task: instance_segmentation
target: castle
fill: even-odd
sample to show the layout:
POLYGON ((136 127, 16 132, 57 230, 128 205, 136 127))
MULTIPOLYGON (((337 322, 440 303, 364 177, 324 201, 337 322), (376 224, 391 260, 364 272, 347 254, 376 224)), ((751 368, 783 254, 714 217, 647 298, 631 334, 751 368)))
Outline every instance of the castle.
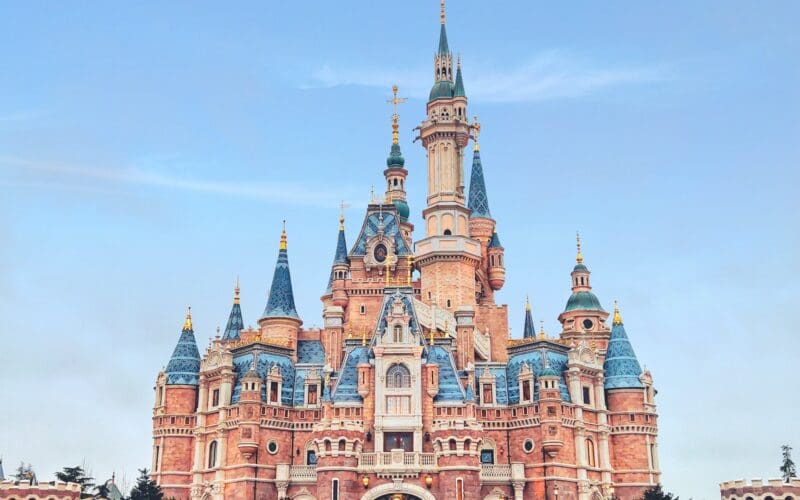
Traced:
MULTIPOLYGON (((171 359, 156 381, 153 420, 152 476, 169 496, 180 499, 407 500, 635 499, 660 480, 653 378, 639 366, 616 305, 611 319, 593 291, 578 239, 577 261, 571 273, 571 294, 559 319, 563 330, 555 339, 535 330, 529 304, 526 308, 522 338, 510 339, 507 307, 494 301, 505 280, 504 251, 490 206, 478 142, 480 125, 468 117, 468 101, 460 64, 449 49, 442 3, 439 43, 434 59, 434 82, 417 137, 427 153, 427 193, 420 238, 415 240, 405 188, 408 171, 400 149, 396 107, 392 122, 392 144, 384 171, 386 196, 369 204, 355 242, 347 246, 342 216, 327 288, 322 296, 323 328, 306 329, 295 308, 285 227, 282 235, 268 301, 256 328, 245 328, 237 288, 227 325, 201 356, 188 313, 171 359), (463 156, 470 140, 474 151, 467 191, 463 156)), ((391 102, 400 103, 396 87, 391 102)))

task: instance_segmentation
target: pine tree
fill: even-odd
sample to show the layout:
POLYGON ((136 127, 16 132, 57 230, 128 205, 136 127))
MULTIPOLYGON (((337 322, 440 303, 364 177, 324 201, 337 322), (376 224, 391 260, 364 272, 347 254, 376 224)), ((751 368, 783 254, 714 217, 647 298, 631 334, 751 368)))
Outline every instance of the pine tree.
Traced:
POLYGON ((88 476, 87 475, 82 466, 75 466, 73 467, 64 467, 61 472, 56 472, 55 475, 58 480, 66 483, 76 483, 81 486, 82 498, 92 496, 87 493, 94 487, 93 478, 88 476))
POLYGON ((129 499, 132 500, 163 500, 163 493, 159 485, 149 477, 149 473, 147 469, 139 469, 140 476, 138 477, 137 482, 130 494, 129 499))
POLYGON ((672 493, 664 492, 660 484, 645 491, 643 495, 642 500, 679 500, 679 497, 673 495, 672 493))
POLYGON ((20 462, 20 465, 17 467, 15 476, 17 481, 29 481, 33 484, 37 483, 36 482, 36 477, 35 473, 31 464, 25 464, 24 462, 20 462))
POLYGON ((795 465, 791 458, 791 454, 792 448, 788 445, 781 445, 782 455, 782 464, 779 470, 781 471, 784 482, 788 483, 791 479, 797 477, 797 474, 795 465))

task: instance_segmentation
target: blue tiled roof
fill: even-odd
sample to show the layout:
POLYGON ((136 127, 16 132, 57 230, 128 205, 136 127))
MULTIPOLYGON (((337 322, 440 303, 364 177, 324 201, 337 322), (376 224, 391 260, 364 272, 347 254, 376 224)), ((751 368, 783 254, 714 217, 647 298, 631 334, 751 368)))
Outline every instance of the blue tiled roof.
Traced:
POLYGON ((358 393, 357 386, 358 378, 357 365, 363 363, 367 363, 369 358, 369 347, 365 346, 359 346, 352 349, 347 355, 332 396, 333 402, 361 402, 362 398, 358 393))
POLYGON ((301 340, 297 342, 297 347, 298 363, 317 364, 321 365, 325 363, 325 353, 321 341, 313 340, 301 340))
POLYGON ((223 340, 234 340, 239 339, 240 332, 244 327, 240 305, 238 301, 233 304, 225 330, 223 336, 223 340))
POLYGON ((488 248, 503 248, 499 238, 498 232, 497 234, 496 230, 493 234, 488 246, 488 248))
POLYGON ((568 300, 564 311, 583 310, 604 311, 598 299, 594 293, 590 291, 579 291, 573 293, 568 300))
POLYGON ((643 373, 622 323, 613 324, 604 364, 605 378, 605 389, 630 388, 643 388, 644 386, 638 377, 643 373))
MULTIPOLYGON (((514 355, 510 358, 507 366, 508 396, 509 404, 515 404, 519 403, 519 374, 523 362, 527 363, 529 368, 534 372, 535 377, 539 377, 545 369, 542 362, 541 349, 537 349, 514 355)), ((557 372, 560 376, 559 384, 562 400, 569 402, 570 398, 566 381, 564 374, 568 359, 566 354, 547 350, 547 362, 549 367, 557 372)), ((538 400, 539 394, 538 384, 534 384, 534 400, 538 400)))
MULTIPOLYGON (((281 403, 284 405, 292 405, 293 399, 295 376, 295 369, 290 359, 285 356, 269 353, 259 353, 258 361, 256 370, 260 378, 265 379, 270 370, 274 364, 278 366, 282 376, 282 382, 281 403)), ((237 356, 233 359, 235 378, 235 382, 232 394, 232 403, 238 403, 241 391, 241 378, 249 371, 252 366, 253 358, 253 353, 245 353, 237 356)), ((267 383, 262 383, 261 397, 262 401, 266 401, 267 395, 267 383)))
POLYGON ((440 346, 433 346, 428 348, 428 363, 436 363, 439 367, 439 391, 434 398, 434 402, 443 402, 462 401, 466 398, 460 382, 456 373, 454 361, 451 352, 440 346))
POLYGON ((201 361, 194 334, 192 329, 188 328, 184 328, 181 332, 178 342, 166 367, 167 385, 198 385, 199 381, 200 361, 201 361))
POLYGON ((279 253, 267 304, 262 317, 266 318, 271 317, 284 317, 299 318, 294 302, 291 278, 289 267, 287 250, 281 249, 279 253))
POLYGON ((348 264, 347 248, 344 227, 342 226, 339 231, 337 240, 337 244, 334 261, 334 264, 348 264))
POLYGON ((481 160, 479 151, 475 150, 473 154, 473 159, 468 198, 468 208, 473 211, 469 217, 476 218, 491 218, 488 199, 481 160))
POLYGON ((466 97, 463 81, 462 73, 460 63, 457 70, 454 93, 454 97, 466 97))
MULTIPOLYGON (((354 246, 351 250, 350 256, 364 256, 366 252, 367 241, 371 238, 378 234, 381 212, 377 210, 369 212, 354 246)), ((409 249, 402 237, 397 218, 393 212, 387 211, 385 207, 382 212, 383 220, 383 231, 385 236, 394 241, 397 254, 401 256, 406 256, 410 254, 409 249)))

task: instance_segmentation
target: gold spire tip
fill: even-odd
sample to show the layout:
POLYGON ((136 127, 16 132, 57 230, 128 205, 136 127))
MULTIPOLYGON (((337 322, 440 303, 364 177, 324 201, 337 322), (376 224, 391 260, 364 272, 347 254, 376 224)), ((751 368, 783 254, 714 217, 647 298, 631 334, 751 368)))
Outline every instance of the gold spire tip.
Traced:
POLYGON ((445 0, 441 0, 440 5, 440 12, 441 24, 444 25, 445 23, 445 0))
POLYGON ((526 295, 526 303, 525 307, 526 311, 531 311, 531 307, 529 299, 529 296, 526 295))
POLYGON ((479 135, 481 128, 479 121, 477 116, 473 116, 473 125, 472 127, 473 131, 474 147, 474 151, 479 151, 479 135))
POLYGON ((406 102, 407 98, 398 97, 399 88, 395 83, 392 87, 393 98, 387 100, 387 102, 391 103, 393 107, 392 124, 392 144, 399 144, 399 116, 397 112, 397 105, 406 102))
POLYGON ((235 304, 239 304, 240 298, 240 283, 239 276, 237 275, 235 287, 234 292, 235 290, 234 303, 235 304))
POLYGON ((622 323, 621 315, 619 309, 617 301, 615 299, 614 306, 614 310, 613 323, 611 324, 617 325, 621 325, 622 323))
POLYGON ((191 306, 188 306, 187 311, 185 322, 183 328, 185 330, 193 330, 191 315, 191 306))
POLYGON ((578 264, 581 264, 583 260, 582 252, 581 247, 581 241, 579 232, 576 232, 577 252, 576 260, 578 264))
POLYGON ((287 221, 283 220, 283 228, 281 236, 280 244, 279 249, 282 250, 287 250, 287 243, 286 226, 286 222, 287 221))

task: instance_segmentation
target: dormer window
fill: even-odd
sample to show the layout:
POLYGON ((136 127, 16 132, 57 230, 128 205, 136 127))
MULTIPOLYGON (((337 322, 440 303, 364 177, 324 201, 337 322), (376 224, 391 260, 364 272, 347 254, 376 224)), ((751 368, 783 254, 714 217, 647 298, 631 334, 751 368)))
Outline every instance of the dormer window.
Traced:
POLYGON ((482 384, 481 398, 483 404, 494 404, 494 395, 493 384, 487 383, 482 384))
POLYGON ((318 405, 318 384, 312 384, 308 386, 307 391, 306 404, 309 406, 318 405))
POLYGON ((274 382, 270 382, 269 401, 271 403, 279 403, 279 386, 278 382, 272 381, 274 382))
POLYGON ((402 325, 396 324, 393 328, 393 342, 398 343, 402 343, 403 341, 403 330, 402 325))
POLYGON ((522 382, 522 402, 528 402, 532 400, 531 393, 531 385, 529 380, 526 380, 522 382))

